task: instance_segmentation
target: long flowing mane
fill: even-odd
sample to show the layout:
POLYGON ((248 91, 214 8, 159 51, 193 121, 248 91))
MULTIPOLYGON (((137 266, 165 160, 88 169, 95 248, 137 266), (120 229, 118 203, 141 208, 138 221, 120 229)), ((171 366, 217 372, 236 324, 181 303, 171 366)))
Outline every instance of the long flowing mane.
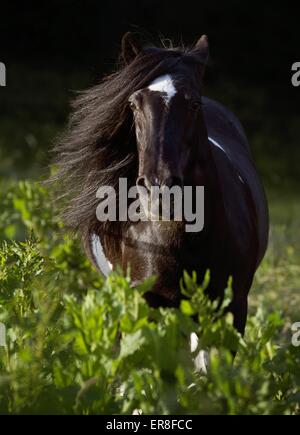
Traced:
POLYGON ((57 198, 67 198, 68 204, 64 212, 64 217, 67 227, 84 232, 102 224, 96 218, 96 208, 98 204, 96 193, 99 187, 105 185, 116 187, 120 177, 126 177, 134 183, 137 172, 137 155, 132 115, 128 105, 128 98, 134 92, 144 87, 157 77, 170 72, 180 60, 198 62, 192 51, 181 49, 170 49, 150 47, 144 49, 130 64, 121 66, 119 70, 104 78, 101 83, 81 93, 72 103, 73 110, 66 130, 54 148, 54 164, 57 169, 55 174, 51 179, 59 188, 57 198))

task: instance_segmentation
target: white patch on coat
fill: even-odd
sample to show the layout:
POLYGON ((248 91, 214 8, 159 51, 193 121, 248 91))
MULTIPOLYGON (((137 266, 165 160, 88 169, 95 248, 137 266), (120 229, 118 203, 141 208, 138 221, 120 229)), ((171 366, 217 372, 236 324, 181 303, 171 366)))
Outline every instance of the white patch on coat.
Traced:
MULTIPOLYGON (((200 373, 202 373, 206 375, 208 370, 209 364, 209 356, 208 352, 204 350, 200 350, 194 359, 195 370, 200 373)), ((196 351, 198 347, 199 340, 197 334, 193 332, 190 336, 190 349, 192 353, 196 351)))
POLYGON ((177 92, 172 79, 170 75, 167 74, 159 77, 154 80, 148 87, 149 90, 163 93, 162 97, 166 104, 168 105, 172 98, 176 93, 177 92))
POLYGON ((94 259, 98 267, 103 274, 103 275, 107 276, 112 270, 113 269, 112 265, 107 258, 106 258, 101 244, 100 237, 95 234, 93 234, 91 238, 91 248, 94 259))
POLYGON ((230 158, 224 148, 216 141, 210 137, 208 137, 209 141, 214 145, 220 149, 226 154, 229 159, 230 159, 230 158))
MULTIPOLYGON (((209 141, 214 145, 220 149, 225 153, 229 160, 231 160, 230 156, 229 156, 225 150, 218 142, 213 139, 209 137, 208 136, 209 141)), ((245 184, 245 182, 242 177, 238 174, 238 177, 240 181, 244 184, 245 184)))

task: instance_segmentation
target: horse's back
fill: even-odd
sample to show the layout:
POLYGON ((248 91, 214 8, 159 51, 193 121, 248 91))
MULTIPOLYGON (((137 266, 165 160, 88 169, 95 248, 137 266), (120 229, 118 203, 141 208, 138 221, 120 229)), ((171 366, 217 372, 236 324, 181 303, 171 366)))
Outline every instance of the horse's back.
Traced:
POLYGON ((247 213, 254 213, 254 224, 257 235, 258 243, 256 264, 257 266, 263 257, 267 247, 269 222, 268 221, 268 209, 264 191, 255 167, 246 135, 241 124, 235 115, 223 105, 209 98, 203 97, 203 108, 209 140, 220 181, 224 180, 223 187, 223 196, 226 208, 231 211, 237 208, 239 199, 241 200, 242 193, 250 197, 251 207, 248 199, 242 215, 239 216, 237 212, 235 225, 242 229, 243 227, 243 220, 247 217, 247 213), (235 196, 232 192, 236 192, 235 196))

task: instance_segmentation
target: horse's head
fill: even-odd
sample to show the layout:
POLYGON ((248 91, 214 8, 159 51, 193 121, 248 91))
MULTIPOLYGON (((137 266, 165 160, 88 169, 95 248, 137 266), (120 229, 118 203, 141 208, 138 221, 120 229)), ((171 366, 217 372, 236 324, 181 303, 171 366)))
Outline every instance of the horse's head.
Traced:
MULTIPOLYGON (((201 105, 201 87, 204 68, 208 55, 208 42, 207 37, 203 35, 189 54, 178 57, 178 61, 168 73, 159 76, 142 88, 130 95, 128 102, 133 113, 139 164, 137 184, 148 189, 152 186, 166 186, 171 187, 175 185, 183 186, 189 178, 195 157, 195 148, 199 143, 198 137, 202 114, 201 105)), ((123 52, 126 60, 129 52, 133 57, 139 53, 139 48, 132 39, 127 37, 128 41, 123 40, 123 52)))

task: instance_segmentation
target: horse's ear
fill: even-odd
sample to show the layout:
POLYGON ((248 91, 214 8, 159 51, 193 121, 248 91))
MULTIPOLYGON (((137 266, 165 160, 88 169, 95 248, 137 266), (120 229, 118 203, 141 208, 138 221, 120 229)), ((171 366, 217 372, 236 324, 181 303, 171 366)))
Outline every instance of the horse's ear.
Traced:
POLYGON ((126 33, 125 33, 122 39, 122 56, 126 64, 127 64, 131 63, 140 52, 142 49, 140 43, 132 32, 128 32, 126 33))
POLYGON ((193 51, 199 59, 201 63, 206 64, 207 61, 209 56, 209 47, 208 38, 206 35, 202 35, 197 42, 194 47, 193 51))

